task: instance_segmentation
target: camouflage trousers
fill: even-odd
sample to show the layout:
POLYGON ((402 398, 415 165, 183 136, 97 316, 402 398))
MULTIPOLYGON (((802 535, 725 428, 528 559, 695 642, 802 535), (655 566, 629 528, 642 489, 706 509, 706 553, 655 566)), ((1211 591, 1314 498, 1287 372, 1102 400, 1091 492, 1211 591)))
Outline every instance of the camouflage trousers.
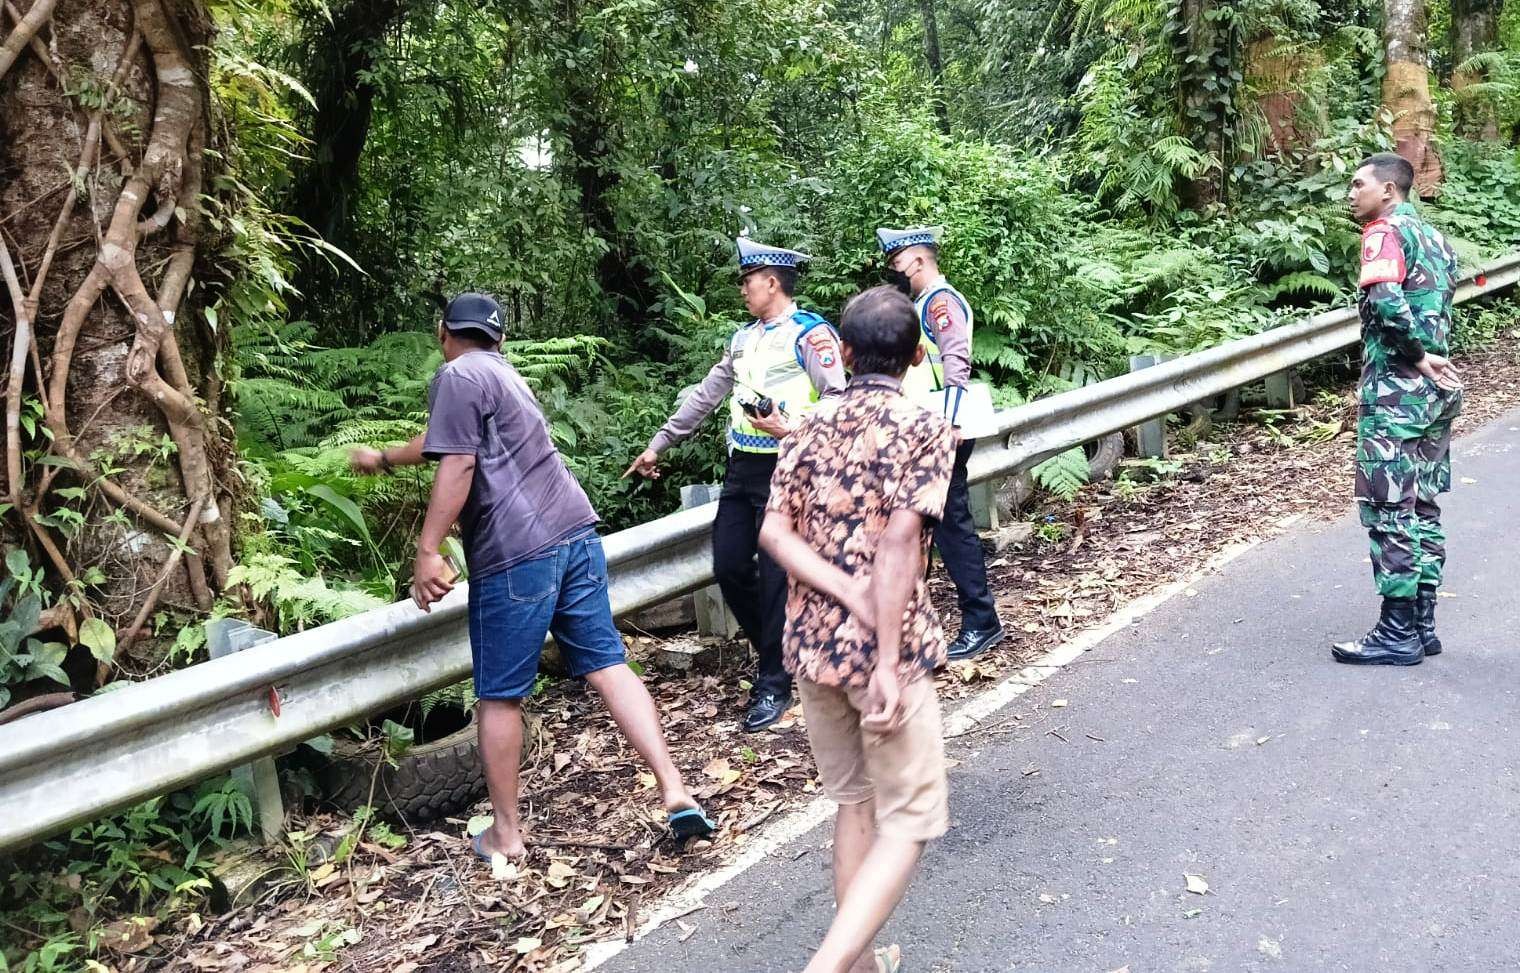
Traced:
POLYGON ((1356 491, 1362 523, 1369 532, 1373 577, 1380 596, 1414 598, 1420 585, 1439 586, 1447 554, 1437 497, 1451 488, 1450 447, 1453 421, 1461 410, 1461 391, 1435 394, 1421 407, 1363 407, 1357 428, 1356 491))

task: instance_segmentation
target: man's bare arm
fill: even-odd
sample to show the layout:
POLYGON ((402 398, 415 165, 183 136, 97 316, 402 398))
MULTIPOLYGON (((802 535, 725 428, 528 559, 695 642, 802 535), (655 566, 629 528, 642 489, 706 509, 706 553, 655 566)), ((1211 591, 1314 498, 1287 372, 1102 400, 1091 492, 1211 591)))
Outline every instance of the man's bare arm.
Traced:
POLYGON ((893 512, 879 541, 872 575, 871 596, 875 615, 880 623, 877 627, 878 666, 896 665, 901 652, 903 619, 917 582, 923 575, 923 516, 911 510, 899 509, 893 512))
POLYGON ((423 455, 423 445, 426 434, 425 430, 405 444, 380 450, 369 447, 358 447, 350 452, 350 462, 353 469, 358 473, 371 474, 396 466, 419 465, 427 460, 423 455))
POLYGON ((868 627, 873 627, 874 615, 866 595, 866 582, 855 578, 822 557, 797 533, 790 517, 777 510, 767 511, 760 537, 760 544, 791 577, 842 604, 868 627))
POLYGON ((477 458, 472 454, 451 454, 443 457, 438 466, 422 531, 418 541, 412 589, 413 600, 424 610, 452 590, 453 576, 440 552, 442 543, 457 520, 471 489, 477 458))
POLYGON ((897 671, 900 659, 905 615, 916 585, 923 574, 923 536, 924 518, 918 513, 904 508, 893 512, 878 543, 869 595, 876 620, 877 658, 870 685, 873 710, 862 718, 862 726, 877 732, 892 733, 901 727, 905 714, 897 671))

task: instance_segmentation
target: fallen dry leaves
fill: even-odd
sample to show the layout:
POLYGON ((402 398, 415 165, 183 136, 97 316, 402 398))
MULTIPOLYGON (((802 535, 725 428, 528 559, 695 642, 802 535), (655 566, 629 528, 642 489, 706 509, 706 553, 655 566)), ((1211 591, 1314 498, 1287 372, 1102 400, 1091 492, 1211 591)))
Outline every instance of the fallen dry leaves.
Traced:
MULTIPOLYGON (((523 812, 531 850, 525 861, 494 870, 473 858, 464 818, 421 829, 399 829, 409 841, 396 853, 363 841, 345 864, 274 896, 215 918, 158 932, 152 965, 174 970, 333 969, 398 973, 500 969, 570 972, 586 943, 631 936, 650 904, 691 877, 731 859, 771 815, 811 800, 818 792, 798 711, 773 732, 741 734, 745 653, 730 645, 708 672, 648 674, 676 760, 720 827, 715 837, 680 851, 668 839, 654 783, 591 694, 566 681, 532 702, 538 717, 522 772, 523 812)), ((1135 491, 1107 482, 1086 487, 1072 504, 1041 500, 1030 519, 1068 524, 1068 536, 1052 542, 1026 531, 990 558, 989 571, 1010 638, 972 664, 948 667, 937 682, 949 702, 972 695, 1149 591, 1188 575, 1230 544, 1276 534, 1290 515, 1340 516, 1350 508, 1353 404, 1348 399, 1301 410, 1298 419, 1277 422, 1278 434, 1249 419, 1216 427, 1192 449, 1172 453, 1181 469, 1135 491)), ((1463 360, 1468 405, 1459 433, 1520 404, 1520 369, 1511 350, 1463 360)), ((311 813, 298 823, 309 834, 342 833, 349 819, 330 813, 311 813)), ((954 628, 954 593, 938 571, 931 590, 954 628)), ((683 939, 724 910, 681 917, 683 939)), ((634 655, 652 657, 656 639, 636 638, 634 655)), ((122 946, 141 947, 138 931, 122 928, 122 946)), ((1202 895, 1208 884, 1189 874, 1187 890, 1202 895)))

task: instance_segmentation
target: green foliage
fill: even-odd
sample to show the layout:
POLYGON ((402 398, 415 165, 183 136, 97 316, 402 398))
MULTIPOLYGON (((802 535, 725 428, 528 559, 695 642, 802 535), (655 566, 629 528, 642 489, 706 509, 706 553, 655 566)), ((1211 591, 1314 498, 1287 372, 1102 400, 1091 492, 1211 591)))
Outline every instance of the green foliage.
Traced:
POLYGON ((1492 347, 1495 343, 1505 339, 1513 340, 1520 337, 1520 303, 1511 298, 1492 303, 1463 305, 1455 308, 1452 335, 1452 345, 1454 353, 1459 355, 1492 347))
POLYGON ((390 600, 356 588, 330 586, 322 576, 309 576, 297 570, 295 560, 275 553, 258 553, 247 557, 229 573, 228 585, 247 585, 253 599, 270 604, 281 632, 299 631, 311 625, 334 621, 388 604, 390 600))
POLYGON ((396 761, 410 749, 415 739, 415 731, 410 727, 387 719, 383 721, 381 729, 384 755, 387 762, 394 766, 396 761))
POLYGON ((420 701, 421 713, 424 721, 434 709, 440 705, 448 706, 464 712, 470 711, 477 701, 472 680, 467 679, 424 695, 420 701))
POLYGON ((38 624, 43 608, 40 583, 42 571, 32 569, 24 551, 13 549, 5 557, 6 576, 0 579, 0 668, 0 710, 6 706, 16 688, 28 683, 40 682, 68 688, 69 678, 61 667, 68 653, 68 645, 31 637, 38 624))
POLYGON ((974 360, 1001 381, 1029 388, 1048 370, 1070 360, 1091 363, 1106 371, 1115 368, 1123 340, 1109 320, 1081 301, 1086 257, 1077 248, 1095 245, 1106 227, 1093 225, 1098 215, 1088 202, 1064 190, 1064 172, 1048 157, 1019 154, 1002 145, 942 137, 922 121, 878 121, 859 145, 839 154, 825 179, 834 189, 823 201, 816 249, 834 256, 808 283, 809 294, 826 307, 837 305, 880 272, 873 228, 929 223, 948 227, 942 253, 943 270, 968 297, 976 313, 974 360))
POLYGON ((1072 500, 1089 481, 1090 465, 1082 447, 1075 447, 1048 459, 1033 468, 1031 473, 1036 483, 1063 500, 1072 500))
POLYGON ((1465 264, 1475 264, 1477 253, 1491 255, 1520 248, 1520 148, 1455 141, 1443 149, 1446 178, 1436 206, 1427 208, 1429 215, 1451 234, 1475 245, 1465 264))
POLYGON ((66 837, 52 839, 15 860, 0 890, 0 922, 8 931, 0 941, 0 968, 10 962, 12 969, 76 969, 101 949, 101 927, 120 914, 164 919, 199 908, 210 889, 211 852, 251 829, 252 803, 232 778, 221 777, 173 794, 143 802, 122 813, 74 828, 66 837))

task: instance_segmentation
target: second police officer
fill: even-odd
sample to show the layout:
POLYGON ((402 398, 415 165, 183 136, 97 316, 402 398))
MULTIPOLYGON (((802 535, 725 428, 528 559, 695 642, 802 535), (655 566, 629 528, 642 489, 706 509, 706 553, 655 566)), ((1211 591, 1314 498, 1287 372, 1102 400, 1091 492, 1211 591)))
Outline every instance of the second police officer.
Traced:
POLYGON ((838 336, 822 316, 800 309, 793 298, 800 264, 812 258, 796 251, 769 246, 742 237, 737 240, 741 295, 754 321, 736 332, 722 357, 624 473, 658 478, 658 457, 665 450, 692 435, 725 398, 729 399, 728 462, 713 529, 714 572, 726 602, 757 652, 758 669, 743 727, 748 732, 763 730, 778 721, 790 706, 792 682, 782 663, 782 642, 787 584, 785 573, 757 544, 780 442, 821 397, 843 391, 846 382, 838 336))
MULTIPOLYGON (((971 374, 971 346, 974 315, 966 298, 947 281, 938 266, 938 244, 943 231, 941 227, 919 227, 904 229, 878 228, 877 233, 888 282, 915 300, 926 354, 921 363, 910 369, 903 383, 904 394, 944 415, 959 429, 971 374)), ((958 446, 943 518, 935 527, 933 541, 956 588, 962 629, 948 650, 950 661, 973 658, 1003 640, 1005 634, 988 584, 983 550, 970 507, 967 464, 974 447, 974 439, 966 438, 958 446)))

